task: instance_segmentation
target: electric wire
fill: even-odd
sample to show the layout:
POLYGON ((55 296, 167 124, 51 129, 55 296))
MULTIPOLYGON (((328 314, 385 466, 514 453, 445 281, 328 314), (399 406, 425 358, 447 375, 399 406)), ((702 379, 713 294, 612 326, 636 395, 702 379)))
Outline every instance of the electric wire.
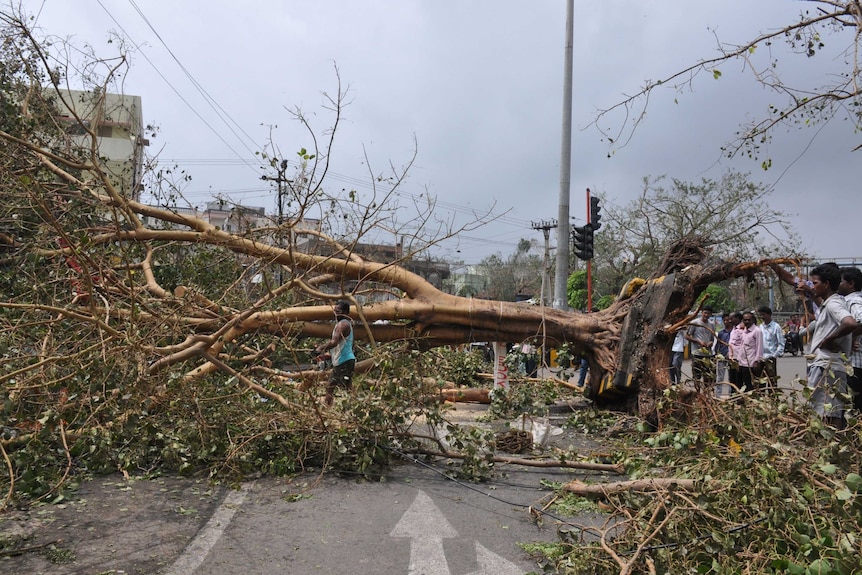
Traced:
MULTIPOLYGON (((448 475, 413 455, 391 446, 383 445, 384 448, 394 453, 400 457, 406 460, 426 468, 446 479, 462 487, 480 494, 498 502, 514 507, 522 508, 529 513, 534 513, 537 515, 546 516, 565 524, 570 525, 566 520, 550 512, 535 508, 531 505, 527 505, 519 502, 514 502, 497 496, 489 492, 484 491, 474 486, 448 475)), ((575 528, 583 532, 587 531, 579 526, 571 524, 575 528)))
MULTIPOLYGON (((189 166, 199 165, 204 166, 235 165, 241 162, 249 162, 247 160, 197 159, 165 158, 163 162, 189 166)), ((479 210, 463 204, 438 199, 434 199, 434 205, 451 211, 473 216, 485 210, 479 210)), ((350 184, 357 187, 370 190, 374 188, 372 184, 362 179, 331 171, 327 173, 327 177, 333 180, 350 184)), ((503 213, 491 213, 487 216, 492 220, 530 229, 531 221, 509 215, 508 211, 503 213)), ((425 201, 425 193, 417 194, 400 189, 395 191, 396 196, 407 198, 414 201, 425 201)), ((249 191, 263 191, 269 188, 254 188, 249 191)), ((192 193, 205 193, 203 192, 188 192, 192 193)))
MULTIPOLYGON (((113 15, 105 6, 101 0, 96 0, 100 6, 108 16, 119 28, 158 75, 199 120, 238 158, 242 159, 242 157, 209 122, 205 119, 165 76, 146 54, 138 43, 137 44, 131 36, 113 15)), ((249 168, 257 172, 251 164, 245 163, 249 168)))
POLYGON ((149 20, 138 5, 135 0, 127 0, 160 42, 174 61, 183 72, 192 84, 219 118, 249 153, 253 154, 256 152, 250 148, 236 130, 237 128, 253 146, 256 146, 253 139, 230 115, 212 96, 197 80, 175 54, 149 20))
MULTIPOLYGON (((134 0, 129 0, 130 4, 167 51, 171 57, 219 118, 249 153, 254 154, 253 150, 249 147, 231 123, 250 141, 254 141, 242 128, 205 89, 182 63, 134 0)), ((237 160, 231 160, 230 164, 247 166, 253 170, 253 162, 242 157, 221 135, 190 103, 159 70, 125 29, 104 5, 101 0, 97 0, 100 6, 129 39, 150 65, 173 91, 200 120, 224 143, 227 148, 237 156, 237 160)), ((435 205, 453 212, 474 216, 486 210, 479 210, 460 204, 434 199, 435 205)), ((375 188, 365 180, 342 174, 329 172, 331 179, 359 187, 370 189, 375 188)), ((489 213, 490 219, 525 228, 529 227, 529 221, 510 216, 506 213, 500 214, 489 213)), ((459 236, 459 241, 477 242, 484 246, 490 244, 504 247, 511 246, 513 242, 465 236, 459 236)), ((404 190, 396 190, 395 195, 415 201, 428 201, 424 193, 418 195, 404 190)), ((230 192, 237 194, 252 194, 258 192, 267 192, 268 188, 250 188, 230 192)), ((185 161, 191 165, 193 161, 200 165, 219 165, 219 160, 199 160, 185 161)), ((189 196, 195 192, 188 192, 189 196)))
POLYGON ((42 2, 37 13, 36 14, 33 20, 33 26, 35 27, 38 22, 47 0, 42 0, 42 2))

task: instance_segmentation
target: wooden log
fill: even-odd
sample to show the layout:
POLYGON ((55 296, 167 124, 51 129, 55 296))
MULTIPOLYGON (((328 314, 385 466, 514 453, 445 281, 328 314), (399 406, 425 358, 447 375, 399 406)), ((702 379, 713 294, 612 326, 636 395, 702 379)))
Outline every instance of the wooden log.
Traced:
POLYGON ((464 389, 444 389, 440 390, 440 394, 446 401, 455 402, 475 402, 485 404, 491 404, 490 390, 482 388, 466 388, 464 389))
MULTIPOLYGON (((624 472, 623 465, 613 464, 604 464, 587 462, 571 461, 564 461, 550 459, 536 460, 512 457, 500 456, 495 456, 489 459, 497 463, 501 463, 531 467, 550 468, 564 468, 581 469, 597 471, 605 471, 620 474, 624 472)), ((463 459, 468 456, 456 452, 444 451, 437 451, 421 449, 416 451, 421 454, 455 459, 463 459)))
POLYGON ((677 489, 688 491, 693 491, 699 485, 712 489, 718 488, 722 482, 716 481, 705 482, 693 479, 667 478, 653 478, 647 479, 615 482, 611 483, 597 483, 589 484, 576 480, 564 485, 564 490, 580 495, 606 495, 628 491, 649 492, 677 489))
POLYGON ((585 387, 578 386, 577 384, 573 384, 567 381, 552 377, 549 379, 558 385, 575 391, 582 392, 584 391, 585 387))
MULTIPOLYGON (((545 381, 551 381, 560 386, 577 391, 582 392, 586 388, 552 376, 547 378, 522 378, 517 381, 524 381, 532 383, 539 383, 545 381)), ((480 373, 482 372, 476 374, 477 378, 493 380, 494 375, 490 373, 480 373)))

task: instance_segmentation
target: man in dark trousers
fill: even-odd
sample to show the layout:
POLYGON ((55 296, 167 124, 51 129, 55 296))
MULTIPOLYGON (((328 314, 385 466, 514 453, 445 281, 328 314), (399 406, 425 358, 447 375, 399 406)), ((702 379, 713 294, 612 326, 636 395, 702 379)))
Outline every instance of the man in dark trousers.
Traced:
POLYGON ((700 386, 704 384, 714 384, 716 379, 713 349, 715 338, 715 333, 709 321, 713 311, 711 307, 705 305, 701 310, 700 317, 691 321, 684 337, 690 342, 691 347, 693 380, 700 386))
POLYGON ((761 375, 768 378, 768 385, 774 389, 777 389, 777 358, 783 356, 785 339, 783 331, 780 325, 773 320, 772 308, 766 306, 760 306, 757 311, 763 323, 759 326, 763 337, 763 370, 761 375))
POLYGON ((326 391, 325 401, 327 405, 332 405, 335 387, 342 386, 349 391, 352 387, 352 377, 355 366, 355 357, 353 349, 353 326, 349 316, 350 307, 348 302, 340 300, 332 307, 336 320, 331 339, 321 344, 315 348, 315 352, 320 355, 331 349, 330 355, 333 367, 326 391))
MULTIPOLYGON (((844 297, 838 293, 841 275, 836 265, 822 264, 811 270, 809 274, 814 300, 822 302, 819 315, 807 328, 811 333, 811 353, 815 356, 809 364, 808 377, 808 387, 813 390, 808 403, 827 424, 842 430, 847 425, 844 413, 846 407, 842 398, 848 392, 846 358, 850 355, 852 346, 852 335, 858 324, 848 309, 844 297)), ((802 281, 799 289, 803 289, 802 281)))
POLYGON ((853 394, 853 404, 856 409, 862 411, 862 334, 862 295, 862 271, 854 267, 840 268, 841 278, 837 292, 844 297, 848 310, 857 322, 857 327, 853 333, 853 340, 849 359, 853 368, 852 372, 848 370, 848 384, 853 394))

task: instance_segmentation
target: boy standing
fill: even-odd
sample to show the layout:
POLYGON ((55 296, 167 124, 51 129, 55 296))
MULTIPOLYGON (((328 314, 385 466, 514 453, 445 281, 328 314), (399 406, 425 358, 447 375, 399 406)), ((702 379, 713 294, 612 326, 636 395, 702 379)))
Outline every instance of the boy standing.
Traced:
POLYGON ((717 397, 721 398, 729 395, 731 386, 727 385, 726 381, 734 386, 738 385, 737 376, 737 369, 731 369, 729 362, 729 341, 733 330, 741 320, 741 313, 735 312, 725 313, 723 320, 723 329, 716 334, 716 340, 714 350, 716 354, 716 381, 715 392, 717 397))
POLYGON ((746 312, 742 314, 741 321, 734 329, 731 334, 728 343, 729 357, 737 366, 737 387, 752 390, 756 381, 756 376, 753 372, 759 372, 762 364, 763 350, 763 339, 759 328, 756 324, 753 312, 746 312))
POLYGON ((784 345, 785 339, 783 331, 778 323, 773 320, 771 307, 766 306, 762 306, 758 308, 758 313, 762 322, 760 327, 763 338, 763 370, 762 375, 768 378, 769 385, 777 387, 777 358, 782 356, 784 352, 784 345))

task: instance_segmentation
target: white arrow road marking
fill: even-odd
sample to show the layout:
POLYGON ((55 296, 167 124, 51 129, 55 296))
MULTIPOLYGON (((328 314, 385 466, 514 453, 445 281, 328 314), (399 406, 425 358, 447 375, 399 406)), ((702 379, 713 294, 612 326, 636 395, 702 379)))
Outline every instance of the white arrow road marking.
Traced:
MULTIPOLYGON (((453 528, 428 495, 420 490, 413 502, 389 535, 393 537, 411 537, 411 556, 408 575, 451 575, 443 546, 443 538, 453 538, 458 536, 457 531, 453 528)), ((476 551, 479 570, 469 575, 524 575, 519 567, 489 550, 477 542, 476 551)))
POLYGON ((206 558, 211 550, 227 528, 233 516, 243 503, 245 498, 254 486, 254 482, 242 484, 241 489, 230 491, 204 527, 200 531, 178 559, 165 571, 165 575, 192 575, 206 558))
POLYGON ((469 575, 524 575, 524 572, 516 565, 502 557, 492 552, 476 541, 477 562, 480 569, 469 575))
POLYGON ((413 502, 390 534, 391 537, 411 537, 411 556, 408 575, 450 575, 442 542, 443 538, 452 538, 457 537, 458 533, 449 523, 433 502, 430 497, 420 490, 413 502))

